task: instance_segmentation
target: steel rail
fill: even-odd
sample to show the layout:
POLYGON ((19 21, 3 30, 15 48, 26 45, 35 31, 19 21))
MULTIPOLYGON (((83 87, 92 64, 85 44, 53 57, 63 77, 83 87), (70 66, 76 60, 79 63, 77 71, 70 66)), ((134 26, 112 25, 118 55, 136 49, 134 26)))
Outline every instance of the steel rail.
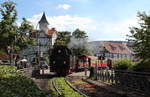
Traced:
POLYGON ((64 79, 67 84, 68 86, 69 84, 69 88, 70 87, 75 91, 84 97, 90 97, 88 96, 87 95, 83 93, 72 85, 67 79, 66 76, 64 79))
POLYGON ((52 80, 52 84, 54 88, 58 94, 58 95, 62 95, 62 93, 61 93, 56 85, 56 83, 54 79, 52 80))
MULTIPOLYGON (((88 96, 77 89, 66 79, 66 78, 65 76, 64 80, 67 85, 76 92, 83 96, 84 97, 90 97, 88 96)), ((52 84, 54 88, 60 97, 62 95, 62 91, 61 93, 60 89, 58 89, 58 87, 56 83, 55 79, 52 79, 52 84)))

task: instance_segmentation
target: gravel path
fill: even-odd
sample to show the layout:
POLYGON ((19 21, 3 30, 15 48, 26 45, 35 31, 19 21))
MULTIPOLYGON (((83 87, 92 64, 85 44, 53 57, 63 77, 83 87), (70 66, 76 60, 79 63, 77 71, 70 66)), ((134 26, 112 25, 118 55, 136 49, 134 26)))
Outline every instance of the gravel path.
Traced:
MULTIPOLYGON (((70 75, 69 76, 68 80, 77 88, 84 93, 91 97, 150 97, 149 95, 142 94, 141 92, 139 93, 140 92, 136 92, 132 90, 123 90, 114 86, 107 84, 104 83, 99 81, 95 81, 93 80, 87 79, 87 75, 86 77, 84 72, 80 72, 78 73, 74 73, 70 75), (83 86, 81 83, 77 84, 75 84, 78 80, 78 82, 87 82, 86 84, 84 83, 83 84, 83 86), (83 80, 84 78, 84 81, 83 80)), ((89 76, 89 73, 88 74, 89 76)))
POLYGON ((49 89, 49 84, 48 83, 49 79, 40 79, 32 78, 33 80, 38 86, 41 90, 48 91, 49 89))
POLYGON ((93 84, 87 83, 84 82, 80 76, 69 76, 68 79, 74 86, 82 92, 90 97, 124 97, 126 96, 122 96, 116 93, 108 91, 105 89, 100 87, 93 84), (79 84, 74 84, 77 83, 79 84))

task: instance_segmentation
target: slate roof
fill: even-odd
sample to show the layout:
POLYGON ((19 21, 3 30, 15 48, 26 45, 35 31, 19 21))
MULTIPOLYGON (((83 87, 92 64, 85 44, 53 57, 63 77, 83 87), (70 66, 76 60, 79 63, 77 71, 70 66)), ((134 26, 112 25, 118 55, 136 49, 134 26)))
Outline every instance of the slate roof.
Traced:
POLYGON ((40 21, 38 22, 41 23, 45 23, 49 24, 46 18, 45 12, 44 12, 40 21))

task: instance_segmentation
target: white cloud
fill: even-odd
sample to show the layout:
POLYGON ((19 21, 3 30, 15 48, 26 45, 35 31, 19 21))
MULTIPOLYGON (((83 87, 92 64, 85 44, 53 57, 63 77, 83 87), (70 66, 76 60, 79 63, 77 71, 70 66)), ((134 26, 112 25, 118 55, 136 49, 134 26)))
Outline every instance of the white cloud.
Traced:
MULTIPOLYGON (((130 34, 129 27, 136 26, 138 26, 137 20, 139 20, 135 17, 134 17, 124 20, 115 23, 113 22, 107 22, 102 20, 97 22, 90 18, 86 17, 80 17, 68 15, 64 15, 62 16, 53 16, 51 17, 47 16, 47 19, 50 25, 49 24, 49 28, 55 27, 57 31, 73 31, 77 28, 78 28, 87 32, 90 40, 126 40, 127 37, 125 36, 128 34, 130 34)), ((32 18, 27 19, 30 21, 31 21, 35 28, 37 26, 38 22, 42 16, 42 13, 34 15, 32 18)))
MULTIPOLYGON (((50 25, 49 24, 49 28, 55 27, 58 31, 67 31, 65 30, 69 31, 73 31, 77 28, 81 29, 82 30, 87 30, 85 31, 90 30, 95 30, 96 28, 97 27, 92 25, 93 20, 87 17, 77 17, 69 15, 65 15, 63 16, 55 16, 51 17, 47 16, 47 19, 50 25)), ((32 17, 28 19, 33 24, 36 29, 38 22, 42 16, 42 13, 38 14, 37 14, 32 17)))
POLYGON ((20 22, 16 22, 17 27, 18 26, 21 26, 21 23, 20 22))
POLYGON ((56 7, 61 9, 62 8, 66 10, 68 10, 71 6, 67 4, 60 4, 56 7))
POLYGON ((28 20, 32 23, 35 29, 39 29, 37 27, 39 26, 37 26, 39 21, 40 21, 41 18, 43 13, 38 13, 40 14, 37 14, 32 17, 27 19, 28 20))
POLYGON ((132 18, 120 21, 116 23, 108 22, 100 22, 97 27, 99 27, 98 31, 96 32, 95 33, 95 34, 98 35, 93 38, 96 38, 96 40, 125 40, 127 39, 126 35, 130 35, 130 31, 129 27, 138 26, 138 21, 137 21, 138 19, 134 17, 135 18, 132 18), (99 36, 100 37, 96 37, 98 36, 99 36))

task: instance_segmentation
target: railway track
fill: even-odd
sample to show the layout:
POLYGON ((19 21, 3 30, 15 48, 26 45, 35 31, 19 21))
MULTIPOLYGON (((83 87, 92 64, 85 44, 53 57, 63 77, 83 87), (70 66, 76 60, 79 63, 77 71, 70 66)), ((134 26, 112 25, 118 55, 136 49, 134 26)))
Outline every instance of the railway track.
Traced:
POLYGON ((58 85, 56 85, 56 82, 53 78, 52 83, 52 84, 54 88, 60 97, 62 94, 60 90, 59 88, 58 90, 58 85))
POLYGON ((82 93, 71 85, 66 79, 67 78, 55 78, 51 80, 52 84, 53 87, 58 96, 58 97, 62 96, 60 97, 88 97, 88 96, 82 93))

